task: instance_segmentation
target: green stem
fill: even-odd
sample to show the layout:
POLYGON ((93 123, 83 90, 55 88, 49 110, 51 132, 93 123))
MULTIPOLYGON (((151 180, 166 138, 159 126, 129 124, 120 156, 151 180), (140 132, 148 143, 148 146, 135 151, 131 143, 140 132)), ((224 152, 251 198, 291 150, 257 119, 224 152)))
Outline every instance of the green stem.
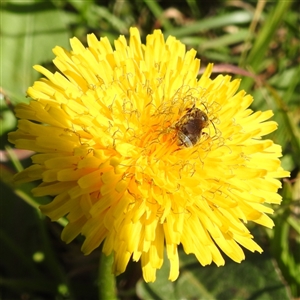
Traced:
POLYGON ((100 257, 100 262, 98 278, 99 282, 99 300, 117 300, 116 291, 116 281, 115 276, 112 272, 112 266, 114 258, 113 257, 113 253, 108 256, 106 256, 102 251, 100 257))

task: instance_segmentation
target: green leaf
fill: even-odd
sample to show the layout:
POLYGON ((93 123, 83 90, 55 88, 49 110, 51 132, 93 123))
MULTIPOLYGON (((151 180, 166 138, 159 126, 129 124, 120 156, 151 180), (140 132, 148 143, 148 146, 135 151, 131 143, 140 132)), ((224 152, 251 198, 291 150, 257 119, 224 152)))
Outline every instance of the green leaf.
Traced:
POLYGON ((271 251, 277 262, 283 276, 288 283, 292 294, 294 298, 298 298, 300 295, 300 241, 298 233, 299 235, 299 220, 296 214, 299 207, 300 177, 300 172, 294 185, 287 181, 284 182, 282 196, 283 194, 283 202, 281 206, 282 208, 274 219, 275 227, 274 234, 271 238, 271 251))
POLYGON ((27 89, 40 75, 33 70, 32 66, 38 64, 47 63, 55 57, 50 50, 57 45, 68 47, 68 33, 63 18, 63 14, 52 5, 51 2, 45 1, 32 2, 24 1, 13 1, 2 4, 1 21, 2 28, 1 29, 2 38, 1 42, 2 56, 2 70, 5 70, 5 75, 2 79, 2 87, 14 103, 22 101, 26 101, 24 97, 27 89))
POLYGON ((148 284, 141 280, 138 282, 137 289, 138 296, 143 299, 207 299, 211 300, 216 299, 257 299, 272 300, 274 299, 289 300, 284 284, 280 280, 278 275, 275 269, 271 258, 268 253, 260 254, 256 253, 252 254, 247 251, 245 260, 240 264, 228 260, 224 267, 218 267, 214 265, 202 267, 193 255, 187 255, 180 249, 180 275, 176 282, 168 282, 169 264, 165 256, 165 262, 162 268, 157 273, 157 280, 153 283, 148 284))

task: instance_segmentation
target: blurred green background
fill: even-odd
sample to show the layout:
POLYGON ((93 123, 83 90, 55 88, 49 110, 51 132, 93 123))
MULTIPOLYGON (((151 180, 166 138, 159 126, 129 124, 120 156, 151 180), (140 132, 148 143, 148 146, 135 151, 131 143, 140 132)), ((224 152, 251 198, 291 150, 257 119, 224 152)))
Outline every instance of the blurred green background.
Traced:
POLYGON ((139 263, 130 263, 125 273, 117 277, 118 299, 267 299, 300 299, 300 178, 299 174, 300 156, 300 14, 299 1, 232 1, 212 0, 208 1, 134 0, 127 1, 113 0, 98 1, 94 0, 84 1, 69 0, 55 1, 1 1, 1 82, 0 89, 1 130, 0 259, 0 299, 98 299, 98 281, 99 249, 85 257, 80 250, 82 238, 78 238, 68 246, 60 240, 60 234, 65 222, 53 223, 39 213, 38 205, 50 200, 46 198, 34 199, 30 193, 33 183, 15 187, 11 181, 13 174, 30 164, 30 152, 13 150, 7 140, 7 133, 15 129, 16 125, 13 108, 18 102, 28 102, 26 91, 40 75, 31 68, 36 64, 41 64, 54 71, 52 60, 54 56, 51 49, 58 45, 69 49, 69 38, 76 36, 85 44, 87 33, 93 32, 98 36, 107 36, 111 42, 121 34, 128 36, 129 26, 138 26, 143 39, 155 29, 162 29, 165 36, 174 35, 189 47, 196 49, 203 67, 209 62, 215 62, 215 73, 227 73, 243 79, 241 88, 254 96, 255 100, 252 106, 254 110, 272 109, 280 128, 268 137, 283 147, 282 165, 285 169, 291 171, 291 178, 283 179, 283 188, 279 191, 283 197, 282 205, 274 207, 275 212, 272 217, 276 225, 272 231, 249 223, 256 240, 264 250, 263 255, 246 251, 246 260, 239 265, 228 260, 225 267, 202 267, 192 255, 186 256, 180 248, 180 278, 174 283, 168 281, 168 262, 159 270, 156 283, 146 284, 142 281, 139 263))

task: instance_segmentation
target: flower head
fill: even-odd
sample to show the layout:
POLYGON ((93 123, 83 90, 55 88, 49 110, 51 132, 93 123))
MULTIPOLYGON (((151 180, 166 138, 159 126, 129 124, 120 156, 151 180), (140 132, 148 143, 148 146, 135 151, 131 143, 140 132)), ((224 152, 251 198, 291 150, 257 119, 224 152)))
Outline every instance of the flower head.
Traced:
POLYGON ((245 225, 249 220, 272 228, 273 222, 266 214, 272 213, 272 209, 263 203, 280 203, 281 199, 277 192, 281 182, 275 178, 289 176, 280 166, 281 147, 261 137, 275 130, 278 124, 268 120, 272 115, 271 111, 253 113, 249 107, 253 99, 243 91, 238 92, 239 80, 231 80, 230 76, 220 76, 210 80, 213 65, 209 65, 201 78, 197 78, 200 65, 194 49, 187 51, 182 43, 171 36, 165 40, 161 31, 157 30, 147 36, 146 44, 141 43, 138 30, 131 27, 129 45, 123 35, 116 40, 114 51, 107 38, 98 39, 92 34, 88 35, 86 48, 75 38, 71 39, 72 52, 56 46, 54 63, 60 71, 53 74, 41 66, 34 66, 45 77, 28 89, 28 95, 34 100, 27 104, 19 104, 16 108, 16 116, 20 118, 17 131, 10 134, 9 139, 18 148, 33 150, 32 165, 17 175, 15 180, 22 182, 41 180, 41 184, 32 190, 35 196, 51 195, 55 197, 52 202, 41 207, 41 211, 53 220, 66 216, 69 222, 62 232, 62 239, 69 244, 80 233, 86 237, 81 250, 87 255, 102 243, 104 254, 114 253, 114 273, 119 274, 124 272, 130 258, 136 261, 141 260, 144 280, 155 281, 156 271, 163 265, 163 254, 165 247, 170 265, 169 280, 175 280, 179 273, 178 245, 182 244, 185 252, 194 254, 202 265, 214 263, 219 266, 225 264, 220 249, 234 261, 239 262, 245 258, 241 245, 251 251, 262 251, 245 225))

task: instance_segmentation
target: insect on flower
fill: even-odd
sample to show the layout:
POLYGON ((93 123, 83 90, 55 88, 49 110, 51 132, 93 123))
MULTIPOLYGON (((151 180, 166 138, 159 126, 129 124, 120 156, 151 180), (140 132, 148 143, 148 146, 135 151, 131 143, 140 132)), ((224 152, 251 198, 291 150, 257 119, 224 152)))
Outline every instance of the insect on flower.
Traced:
POLYGON ((194 106, 192 108, 188 109, 185 115, 183 115, 175 125, 175 127, 178 131, 177 132, 178 141, 179 145, 183 145, 186 147, 191 147, 195 145, 199 140, 203 129, 208 126, 209 122, 208 116, 202 111, 194 106))

